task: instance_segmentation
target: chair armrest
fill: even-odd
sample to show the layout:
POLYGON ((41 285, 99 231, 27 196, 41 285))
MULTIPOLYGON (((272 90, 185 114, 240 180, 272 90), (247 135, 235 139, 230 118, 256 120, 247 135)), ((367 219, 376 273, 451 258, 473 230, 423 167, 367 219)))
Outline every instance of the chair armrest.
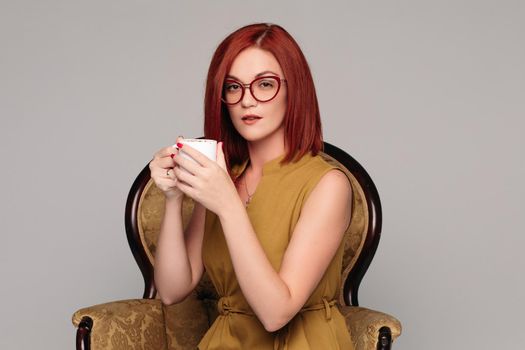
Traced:
POLYGON ((88 317, 92 320, 92 326, 90 340, 92 350, 103 349, 145 348, 152 349, 166 349, 166 332, 162 304, 160 300, 156 299, 131 299, 101 304, 81 309, 74 313, 72 320, 73 324, 78 327, 82 320, 88 317))
POLYGON ((339 308, 341 313, 345 319, 347 326, 349 330, 356 350, 376 350, 381 327, 387 327, 391 330, 392 342, 401 334, 401 323, 394 317, 384 313, 362 307, 348 306, 340 306, 339 308))

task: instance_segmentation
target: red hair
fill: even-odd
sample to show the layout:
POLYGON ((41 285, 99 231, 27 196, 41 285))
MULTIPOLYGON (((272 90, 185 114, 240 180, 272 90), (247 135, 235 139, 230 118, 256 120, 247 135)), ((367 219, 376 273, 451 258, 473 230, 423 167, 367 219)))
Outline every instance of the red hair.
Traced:
POLYGON ((322 132, 319 109, 313 81, 308 64, 299 46, 287 31, 278 25, 260 23, 246 26, 239 29, 232 33, 219 44, 212 58, 208 72, 205 96, 205 106, 204 137, 224 142, 224 152, 228 169, 232 166, 243 162, 249 157, 247 145, 247 141, 239 134, 233 125, 227 107, 221 100, 224 80, 230 69, 234 60, 240 52, 249 47, 257 47, 268 51, 274 55, 281 67, 287 82, 287 107, 284 119, 285 144, 289 150, 280 164, 288 163, 296 158, 299 159, 309 151, 314 156, 323 149, 322 132))

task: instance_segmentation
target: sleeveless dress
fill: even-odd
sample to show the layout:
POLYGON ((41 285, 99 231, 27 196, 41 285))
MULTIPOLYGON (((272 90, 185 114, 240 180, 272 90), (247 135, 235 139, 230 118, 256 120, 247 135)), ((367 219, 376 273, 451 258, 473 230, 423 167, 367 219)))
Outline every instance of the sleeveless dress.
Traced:
MULTIPOLYGON (((345 321, 338 308, 338 293, 341 282, 341 272, 344 247, 344 240, 341 244, 318 285, 301 310, 282 328, 274 332, 268 332, 253 312, 242 293, 235 274, 220 222, 215 213, 206 210, 205 229, 202 254, 205 268, 220 298, 217 306, 219 314, 198 345, 199 350, 239 350, 243 349, 258 350, 321 350, 354 350, 345 321)), ((267 162, 263 167, 263 174, 246 210, 261 245, 275 270, 279 272, 282 260, 303 206, 311 192, 324 174, 336 167, 327 163, 320 155, 314 156, 308 153, 294 163, 280 165, 283 155, 267 162)), ((234 178, 242 174, 248 163, 248 159, 242 164, 233 166, 232 171, 234 178)))

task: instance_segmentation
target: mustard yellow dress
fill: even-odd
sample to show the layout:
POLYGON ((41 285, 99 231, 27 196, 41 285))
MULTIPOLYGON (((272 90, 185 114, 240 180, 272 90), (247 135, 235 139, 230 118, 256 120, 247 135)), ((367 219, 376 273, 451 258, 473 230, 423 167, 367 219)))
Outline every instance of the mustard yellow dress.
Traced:
MULTIPOLYGON (((246 300, 238 284, 220 222, 217 215, 207 209, 203 245, 203 263, 220 297, 218 304, 219 315, 197 346, 201 350, 234 350, 246 349, 255 350, 337 350, 352 350, 353 346, 345 322, 337 306, 338 291, 341 283, 341 271, 344 245, 343 241, 319 284, 303 307, 286 326, 275 332, 266 331, 246 300)), ((313 156, 308 153, 296 162, 283 165, 279 164, 284 155, 267 162, 263 168, 263 175, 249 204, 246 209, 255 232, 268 258, 275 270, 279 271, 284 254, 303 206, 310 193, 324 174, 335 167, 329 164, 319 155, 313 156)), ((233 176, 239 176, 248 165, 248 160, 242 164, 232 167, 233 176)))

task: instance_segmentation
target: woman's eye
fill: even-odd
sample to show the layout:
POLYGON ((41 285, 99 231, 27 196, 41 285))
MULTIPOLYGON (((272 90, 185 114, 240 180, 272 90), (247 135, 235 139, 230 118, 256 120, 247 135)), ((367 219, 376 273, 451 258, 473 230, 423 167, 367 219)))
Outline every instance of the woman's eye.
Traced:
POLYGON ((238 90, 240 88, 238 84, 227 84, 225 88, 227 91, 231 91, 232 92, 238 90))
POLYGON ((264 81, 264 80, 260 82, 259 85, 262 88, 270 88, 274 86, 273 82, 271 81, 264 81))

